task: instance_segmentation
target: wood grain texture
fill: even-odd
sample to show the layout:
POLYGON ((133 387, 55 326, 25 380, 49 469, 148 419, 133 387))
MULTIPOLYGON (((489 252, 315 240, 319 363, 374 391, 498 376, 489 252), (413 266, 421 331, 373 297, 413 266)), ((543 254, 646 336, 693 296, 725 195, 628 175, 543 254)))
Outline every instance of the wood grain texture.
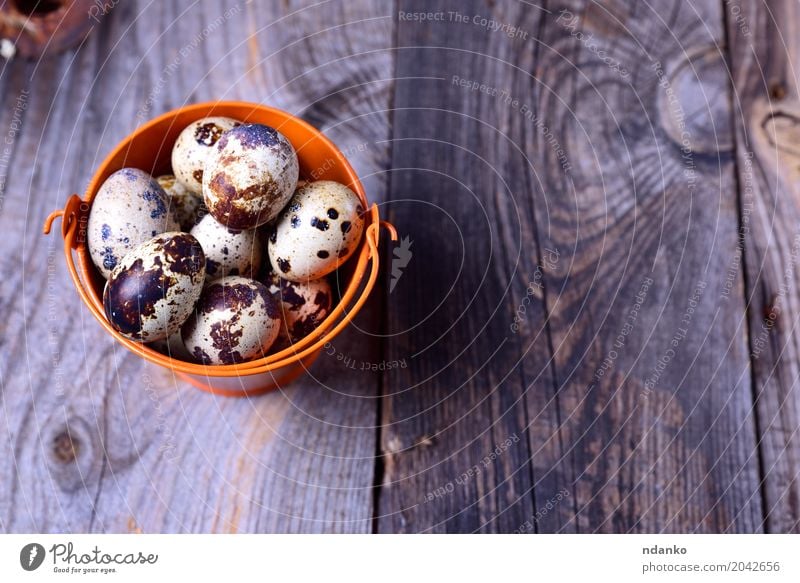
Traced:
POLYGON ((391 218, 402 234, 412 240, 413 257, 388 300, 387 362, 407 361, 409 366, 391 369, 385 376, 382 443, 384 470, 377 523, 383 532, 496 532, 556 530, 572 515, 570 502, 541 512, 560 491, 571 492, 572 477, 559 427, 540 281, 544 250, 539 248, 535 220, 536 200, 541 198, 540 183, 526 143, 536 130, 522 120, 518 109, 505 102, 502 91, 527 101, 535 82, 531 75, 539 48, 535 40, 542 23, 542 11, 512 3, 400 2, 397 14, 440 13, 440 21, 420 22, 399 15, 397 69, 391 186, 391 218), (517 39, 472 23, 475 18, 514 24, 522 33, 517 39))
POLYGON ((731 110, 722 43, 723 19, 719 2, 672 3, 666 20, 639 3, 547 3, 544 10, 517 12, 498 2, 485 16, 532 32, 540 46, 476 27, 473 14, 487 11, 485 4, 400 3, 400 12, 444 11, 444 23, 399 22, 398 78, 411 69, 441 80, 397 84, 392 198, 413 192, 442 217, 436 230, 419 226, 420 209, 397 207, 396 223, 416 234, 415 246, 464 261, 409 267, 406 296, 390 297, 390 332, 417 327, 388 339, 388 359, 424 355, 410 367, 389 372, 382 439, 387 465, 379 511, 382 531, 515 530, 534 514, 530 530, 625 532, 760 531, 761 507, 741 275, 720 303, 726 271, 736 246, 738 221, 731 150, 731 110), (506 331, 538 262, 544 283, 525 313, 530 336, 509 338, 506 331), (526 437, 464 485, 456 479, 509 434, 526 437), (453 75, 469 79, 468 90, 453 82, 453 75), (562 487, 569 496, 547 505, 562 487), (511 137, 497 135, 498 124, 508 128, 511 137), (450 11, 467 15, 466 24, 450 11))
MULTIPOLYGON (((0 220, 0 228, 16 237, 4 243, 0 300, 3 310, 0 362, 4 435, 0 447, 3 482, 0 495, 0 527, 9 531, 208 532, 362 532, 371 530, 377 372, 343 377, 339 360, 322 357, 307 377, 284 390, 253 400, 218 399, 201 393, 117 347, 81 307, 66 273, 57 237, 43 238, 39 232, 46 213, 63 205, 68 193, 82 192, 95 167, 112 146, 144 120, 189 102, 216 99, 239 99, 279 105, 329 129, 329 134, 341 147, 367 140, 371 147, 346 151, 363 175, 370 177, 370 197, 380 200, 388 130, 388 85, 384 71, 391 69, 393 22, 379 2, 324 2, 316 7, 244 2, 122 2, 92 34, 83 49, 37 65, 14 60, 1 74, 4 105, 23 95, 26 100, 19 133, 15 136, 0 220)), ((337 338, 337 349, 361 360, 375 360, 375 348, 354 330, 337 338)), ((2 128, 11 128, 14 112, 3 107, 2 128)), ((357 321, 364 328, 374 316, 374 310, 357 321)))
POLYGON ((741 274, 722 298, 725 276, 737 244, 738 213, 731 148, 731 104, 725 64, 722 6, 716 1, 668 2, 655 7, 634 1, 547 3, 557 24, 545 27, 543 42, 550 47, 537 65, 537 76, 548 89, 537 102, 537 113, 556 129, 574 168, 565 174, 543 143, 540 148, 548 222, 540 224, 546 243, 564 253, 560 271, 546 274, 547 287, 563 291, 547 297, 566 443, 570 443, 577 477, 575 523, 580 532, 676 532, 761 531, 761 506, 741 274))
POLYGON ((797 532, 800 528, 799 344, 795 314, 800 312, 798 174, 797 6, 787 0, 766 5, 735 0, 578 0, 358 1, 136 0, 118 3, 80 48, 40 62, 0 63, 0 282, 0 532, 797 532), (307 377, 273 394, 246 400, 214 398, 119 348, 80 305, 63 264, 59 237, 39 233, 46 215, 84 187, 106 153, 140 123, 183 104, 214 99, 250 100, 287 109, 319 127, 341 148, 405 243, 386 248, 381 279, 362 315, 320 356, 307 377))
POLYGON ((800 255, 800 150, 797 145, 800 125, 800 94, 798 90, 800 47, 797 40, 798 8, 794 2, 769 3, 730 2, 726 4, 732 76, 735 87, 736 147, 744 256, 736 265, 746 276, 754 391, 758 424, 765 509, 765 530, 772 532, 800 532, 800 394, 798 390, 800 335, 797 316, 800 311, 800 271, 797 266, 800 255))

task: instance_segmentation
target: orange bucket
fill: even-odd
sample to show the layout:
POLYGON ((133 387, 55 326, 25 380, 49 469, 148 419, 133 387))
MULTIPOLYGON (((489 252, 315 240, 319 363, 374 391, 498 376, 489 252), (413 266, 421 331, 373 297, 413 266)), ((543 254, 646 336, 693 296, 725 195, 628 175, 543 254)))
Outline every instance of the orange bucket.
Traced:
POLYGON ((240 102, 208 102, 183 107, 167 113, 140 127, 117 146, 96 171, 82 199, 72 194, 63 209, 52 212, 45 222, 44 233, 49 234, 54 218, 61 217, 66 263, 80 297, 101 325, 123 346, 149 361, 172 370, 196 387, 222 396, 252 396, 283 386, 304 373, 329 341, 342 331, 362 307, 377 279, 379 264, 378 248, 380 227, 386 227, 393 241, 398 237, 390 223, 380 220, 377 205, 369 206, 361 182, 341 152, 319 131, 297 117, 280 110, 256 104, 240 102), (172 147, 179 133, 193 121, 210 116, 226 116, 246 122, 264 124, 276 128, 290 140, 298 154, 301 178, 333 180, 349 186, 358 196, 366 210, 364 235, 357 251, 337 272, 342 291, 340 301, 314 332, 283 351, 252 361, 231 365, 201 365, 173 359, 143 344, 124 338, 106 321, 102 301, 104 280, 93 265, 86 243, 86 229, 92 202, 103 182, 114 172, 124 167, 136 167, 157 176, 169 172, 172 147))

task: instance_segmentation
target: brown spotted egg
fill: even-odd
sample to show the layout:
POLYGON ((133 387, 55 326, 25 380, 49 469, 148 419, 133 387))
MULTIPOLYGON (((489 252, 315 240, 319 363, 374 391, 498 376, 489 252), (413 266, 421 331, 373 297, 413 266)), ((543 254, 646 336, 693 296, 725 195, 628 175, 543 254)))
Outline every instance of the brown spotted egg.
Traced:
POLYGON ((237 276, 232 276, 219 279, 207 284, 192 316, 182 328, 182 337, 185 345, 195 361, 204 364, 233 364, 243 362, 266 353, 278 336, 280 325, 279 307, 263 283, 237 276))
POLYGON ((179 226, 170 209, 168 196, 157 182, 146 172, 133 168, 124 168, 110 175, 100 188, 92 203, 87 228, 87 243, 92 260, 103 276, 107 279, 111 272, 134 247, 165 231, 178 231, 179 226))
POLYGON ((203 172, 206 161, 210 153, 224 132, 242 123, 234 119, 225 117, 207 117, 196 121, 187 126, 179 135, 173 147, 171 160, 173 171, 178 181, 191 191, 198 194, 202 193, 203 172))
POLYGON ((301 283, 289 281, 281 278, 273 271, 267 275, 264 282, 269 290, 278 301, 281 314, 281 330, 272 348, 272 352, 277 352, 297 342, 312 332, 325 318, 330 312, 332 305, 332 293, 330 284, 325 278, 301 283))
POLYGON ((208 211, 222 224, 233 229, 252 229, 269 222, 279 214, 294 192, 299 177, 299 163, 295 150, 287 138, 273 128, 258 124, 243 124, 225 133, 216 145, 214 153, 208 158, 203 175, 203 194, 208 211))
POLYGON ((201 246, 191 234, 180 232, 168 232, 157 236, 130 251, 112 272, 104 288, 103 303, 107 318, 114 328, 127 338, 144 342, 153 342, 166 339, 175 333, 189 317, 202 291, 205 277, 205 259, 201 246))
POLYGON ((269 238, 268 249, 271 264, 281 278, 300 282, 318 279, 332 272, 351 256, 358 246, 364 229, 363 208, 357 195, 347 187, 334 181, 317 181, 308 183, 297 190, 282 214, 269 238))
POLYGON ((198 215, 204 207, 202 197, 187 188, 172 175, 164 175, 156 178, 156 180, 168 196, 170 200, 170 207, 176 220, 179 224, 182 230, 187 232, 191 230, 198 220, 198 215))
POLYGON ((191 234, 199 241, 204 251, 206 259, 206 278, 210 281, 219 277, 230 275, 240 275, 251 278, 258 272, 261 263, 263 251, 263 242, 259 232, 254 229, 240 231, 228 229, 217 221, 209 214, 202 218, 198 224, 191 230, 191 234))

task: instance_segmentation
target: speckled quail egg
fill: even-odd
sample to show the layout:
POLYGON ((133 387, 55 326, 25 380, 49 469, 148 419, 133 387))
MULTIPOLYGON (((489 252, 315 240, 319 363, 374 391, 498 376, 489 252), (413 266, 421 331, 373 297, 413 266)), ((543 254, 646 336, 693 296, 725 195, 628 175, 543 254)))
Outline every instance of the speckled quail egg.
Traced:
POLYGON ((125 337, 144 342, 152 342, 165 339, 177 332, 190 315, 202 291, 205 277, 205 258, 199 242, 190 234, 181 232, 168 232, 157 236, 130 251, 112 272, 104 288, 103 301, 106 316, 113 327, 125 337))
POLYGON ((197 225, 191 230, 191 234, 199 241, 204 251, 206 259, 206 277, 209 281, 223 276, 234 275, 240 275, 251 278, 258 272, 263 253, 263 242, 259 232, 254 229, 240 231, 236 230, 230 230, 218 222, 210 214, 203 217, 197 225))
POLYGON ((156 180, 168 196, 170 200, 170 207, 175 218, 183 231, 190 231, 197 222, 199 213, 204 207, 203 200, 201 196, 191 191, 187 188, 172 175, 164 175, 156 178, 156 180))
POLYGON ((279 214, 294 192, 299 177, 299 163, 295 150, 287 138, 271 127, 257 124, 243 124, 223 134, 206 164, 203 176, 203 194, 208 211, 222 224, 235 229, 252 229, 269 222, 279 214))
POLYGON ((331 181, 318 181, 308 183, 296 191, 277 223, 269 238, 268 249, 270 261, 273 267, 282 278, 294 281, 304 281, 318 279, 330 273, 350 257, 357 248, 364 229, 364 210, 358 197, 351 189, 339 183, 331 181))
POLYGON ((172 169, 178 181, 191 191, 198 194, 202 193, 203 174, 205 164, 210 153, 224 132, 242 123, 234 119, 226 117, 207 117, 196 121, 184 128, 177 138, 172 151, 172 169))
POLYGON ((124 168, 110 175, 100 188, 92 203, 87 228, 87 242, 91 258, 103 277, 108 278, 111 272, 131 249, 163 232, 179 230, 179 226, 170 209, 168 196, 154 179, 144 171, 133 168, 124 168))
POLYGON ((301 283, 289 281, 281 278, 273 271, 266 276, 264 282, 269 290, 278 301, 281 314, 281 330, 272 348, 272 352, 277 352, 297 342, 312 332, 324 319, 330 312, 332 305, 332 293, 330 283, 325 278, 301 283))
POLYGON ((280 325, 280 312, 276 301, 262 283, 239 276, 231 276, 216 280, 206 285, 193 315, 182 328, 182 337, 185 345, 195 361, 204 364, 231 364, 243 362, 266 353, 278 336, 280 325))

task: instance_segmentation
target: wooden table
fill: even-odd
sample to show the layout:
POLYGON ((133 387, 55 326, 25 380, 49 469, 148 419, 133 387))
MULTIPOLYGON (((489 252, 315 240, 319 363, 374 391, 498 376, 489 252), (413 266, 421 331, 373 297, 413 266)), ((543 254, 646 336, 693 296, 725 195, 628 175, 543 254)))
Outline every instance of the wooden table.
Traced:
POLYGON ((118 3, 79 49, 39 63, 16 59, 2 65, 0 262, 0 531, 66 532, 799 532, 800 528, 800 329, 800 105, 797 80, 799 6, 790 0, 769 3, 736 0, 519 2, 333 1, 311 2, 135 0, 118 3), (267 396, 235 400, 206 395, 117 346, 81 305, 66 272, 58 236, 42 237, 44 217, 86 186, 94 168, 116 143, 145 120, 189 102, 234 98, 282 107, 323 129, 354 163, 370 195, 408 244, 385 249, 385 272, 367 308, 318 360, 309 376, 267 396))

